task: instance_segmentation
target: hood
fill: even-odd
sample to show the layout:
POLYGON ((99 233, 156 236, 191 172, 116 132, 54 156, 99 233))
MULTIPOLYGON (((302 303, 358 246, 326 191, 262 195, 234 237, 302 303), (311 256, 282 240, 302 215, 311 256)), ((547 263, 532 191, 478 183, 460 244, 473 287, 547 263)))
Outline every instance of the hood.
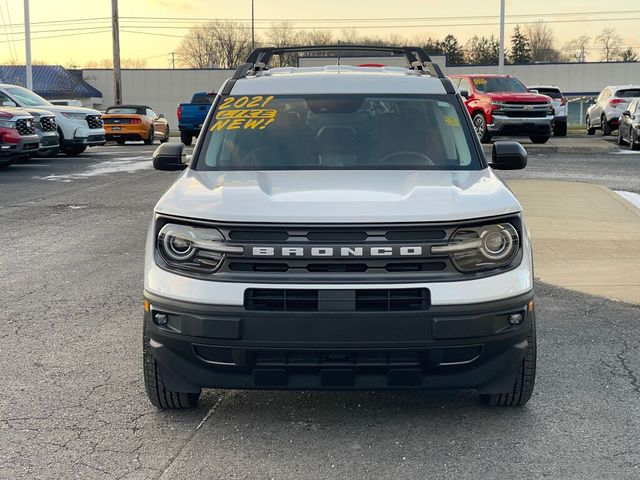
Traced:
POLYGON ((10 119, 14 117, 21 117, 25 116, 27 117, 32 116, 26 110, 18 108, 6 107, 2 107, 4 108, 0 108, 0 118, 6 118, 10 119))
POLYGON ((48 105, 46 106, 42 107, 48 111, 56 114, 64 112, 77 113, 83 113, 87 115, 100 115, 99 111, 94 109, 83 107, 64 106, 58 105, 48 105))
POLYGON ((48 110, 41 109, 28 107, 23 109, 25 110, 35 118, 39 118, 43 116, 47 117, 48 116, 54 116, 56 115, 52 112, 48 110))
POLYGON ((512 193, 490 169, 470 171, 235 171, 226 172, 186 170, 160 200, 156 206, 155 212, 176 216, 226 222, 295 223, 356 223, 439 222, 478 218, 519 212, 522 208, 512 193))
POLYGON ((497 101, 522 102, 538 102, 542 103, 551 102, 551 98, 545 95, 538 94, 529 92, 495 92, 493 93, 488 93, 484 94, 492 100, 497 101))

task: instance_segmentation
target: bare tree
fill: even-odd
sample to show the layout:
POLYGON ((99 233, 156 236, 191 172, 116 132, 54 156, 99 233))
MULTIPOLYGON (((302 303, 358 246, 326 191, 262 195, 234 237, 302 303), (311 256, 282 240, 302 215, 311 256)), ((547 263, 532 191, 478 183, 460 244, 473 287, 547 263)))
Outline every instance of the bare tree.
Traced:
POLYGON ((329 30, 311 30, 300 33, 300 41, 305 44, 314 46, 329 45, 335 43, 332 32, 329 30))
POLYGON ((640 59, 639 58, 637 53, 633 48, 629 47, 623 51, 622 52, 620 56, 620 60, 626 62, 636 62, 640 59))
POLYGON ((251 49, 251 34, 249 29, 239 23, 228 20, 216 20, 207 24, 192 28, 181 42, 177 52, 182 64, 194 68, 210 68, 216 66, 224 68, 233 68, 243 62, 251 49))
POLYGON ((554 37, 552 29, 542 20, 537 20, 536 22, 529 24, 524 27, 525 34, 528 38, 531 54, 531 60, 534 62, 549 62, 558 61, 559 57, 559 52, 553 48, 554 42, 554 37))
POLYGON ((563 45, 562 50, 563 54, 569 61, 581 63, 585 63, 588 48, 591 41, 590 37, 586 35, 582 35, 567 42, 563 45))
MULTIPOLYGON (((299 36, 295 31, 290 22, 284 21, 282 22, 271 24, 271 29, 266 34, 267 43, 276 47, 282 47, 295 45, 298 41, 299 36)), ((296 54, 285 54, 274 58, 273 64, 276 66, 283 66, 288 65, 292 66, 296 65, 296 54)))
POLYGON ((181 63, 185 66, 193 68, 210 68, 215 66, 218 62, 218 54, 216 40, 207 27, 203 26, 198 26, 190 29, 178 46, 177 53, 181 63))
POLYGON ((608 62, 618 60, 622 51, 622 39, 613 28, 606 28, 594 39, 599 46, 602 54, 602 60, 608 62))

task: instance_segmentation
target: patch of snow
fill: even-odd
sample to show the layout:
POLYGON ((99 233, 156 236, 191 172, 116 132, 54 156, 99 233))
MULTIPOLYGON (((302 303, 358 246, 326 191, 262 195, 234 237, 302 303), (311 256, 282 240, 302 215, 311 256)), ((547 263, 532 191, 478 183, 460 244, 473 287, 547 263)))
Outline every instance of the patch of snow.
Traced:
POLYGON ((635 151, 633 150, 628 149, 624 150, 619 150, 615 152, 611 152, 614 154, 620 154, 624 155, 627 154, 636 155, 640 154, 640 151, 636 150, 635 151))
POLYGON ((616 193, 629 202, 635 206, 635 207, 640 208, 640 194, 634 192, 622 191, 615 191, 615 193, 616 193))
POLYGON ((33 177, 37 179, 67 183, 79 179, 114 173, 129 173, 152 168, 152 162, 150 157, 146 156, 139 156, 137 157, 128 157, 113 161, 106 161, 98 163, 89 167, 89 169, 83 172, 61 175, 52 174, 42 177, 33 177))

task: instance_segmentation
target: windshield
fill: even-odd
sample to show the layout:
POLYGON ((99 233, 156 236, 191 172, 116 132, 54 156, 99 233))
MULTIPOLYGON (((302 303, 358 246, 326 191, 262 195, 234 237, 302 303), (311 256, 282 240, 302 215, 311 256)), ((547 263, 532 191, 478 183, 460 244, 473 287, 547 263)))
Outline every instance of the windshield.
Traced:
POLYGON ((5 89, 20 105, 25 106, 52 106, 49 102, 38 95, 24 88, 16 86, 6 87, 5 89))
POLYGON ((334 95, 330 96, 314 95, 310 96, 280 96, 222 97, 217 105, 214 117, 195 168, 199 170, 280 170, 319 169, 400 169, 469 170, 482 168, 480 161, 470 147, 472 143, 471 131, 466 126, 460 105, 452 102, 445 96, 334 95))
POLYGON ((108 108, 105 113, 108 114, 137 114, 144 115, 145 113, 145 109, 143 108, 131 107, 117 107, 113 108, 108 108))
POLYGON ((476 89, 480 92, 485 93, 510 92, 528 92, 528 90, 521 82, 514 78, 502 77, 475 77, 472 79, 476 89))
POLYGON ((215 94, 194 94, 191 103, 194 104, 212 104, 214 97, 215 99, 215 94))

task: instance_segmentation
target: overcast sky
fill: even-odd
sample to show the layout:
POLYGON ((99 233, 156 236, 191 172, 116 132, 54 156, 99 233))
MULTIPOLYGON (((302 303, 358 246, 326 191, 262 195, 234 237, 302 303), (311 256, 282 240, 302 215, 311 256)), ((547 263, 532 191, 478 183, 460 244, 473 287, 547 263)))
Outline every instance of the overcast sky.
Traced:
MULTIPOLYGON (((430 36, 440 38, 452 32, 463 43, 475 34, 498 36, 499 0, 353 0, 255 0, 256 31, 259 36, 275 20, 290 20, 295 27, 303 29, 332 28, 338 34, 341 28, 356 28, 357 32, 384 36, 398 34, 413 40, 430 36)), ((145 58, 148 66, 165 67, 169 65, 170 52, 175 51, 183 34, 200 19, 228 18, 249 21, 251 17, 251 0, 119 0, 121 23, 121 57, 126 58, 145 58), (174 20, 155 20, 148 17, 169 17, 174 20)), ((111 57, 112 48, 110 28, 111 0, 30 0, 32 29, 32 59, 46 63, 83 65, 87 62, 111 57)), ((599 0, 507 0, 507 48, 514 21, 523 24, 540 18, 547 20, 554 31, 557 49, 573 37, 585 34, 594 37, 605 27, 615 28, 622 36, 626 44, 640 50, 640 1, 624 0, 606 3, 599 0)), ((24 63, 23 0, 0 0, 0 62, 5 62, 13 57, 24 63)), ((599 54, 595 49, 590 51, 590 60, 599 60, 599 54)))

